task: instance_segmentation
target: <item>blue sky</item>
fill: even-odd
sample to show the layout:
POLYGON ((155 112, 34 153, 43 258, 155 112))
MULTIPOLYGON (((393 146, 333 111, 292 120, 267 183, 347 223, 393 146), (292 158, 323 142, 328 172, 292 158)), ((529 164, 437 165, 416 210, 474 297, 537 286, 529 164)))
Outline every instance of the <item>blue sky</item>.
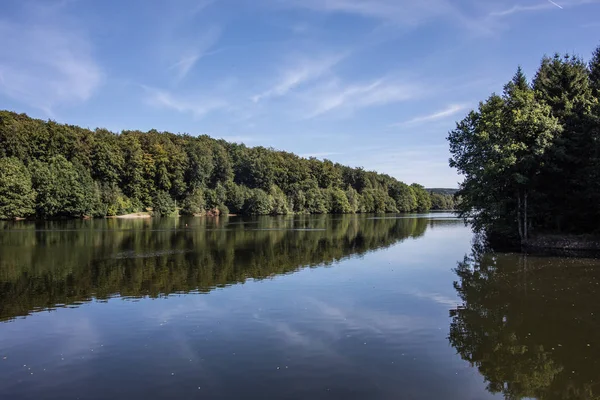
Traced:
POLYGON ((446 133, 472 108, 493 91, 499 91, 520 63, 531 77, 544 53, 573 52, 587 59, 600 41, 600 0, 323 0, 4 0, 0 17, 0 108, 24 112, 34 117, 70 123, 92 128, 158 130, 209 135, 254 146, 261 145, 387 173, 409 183, 418 182, 430 187, 456 187, 460 178, 447 165, 446 133))

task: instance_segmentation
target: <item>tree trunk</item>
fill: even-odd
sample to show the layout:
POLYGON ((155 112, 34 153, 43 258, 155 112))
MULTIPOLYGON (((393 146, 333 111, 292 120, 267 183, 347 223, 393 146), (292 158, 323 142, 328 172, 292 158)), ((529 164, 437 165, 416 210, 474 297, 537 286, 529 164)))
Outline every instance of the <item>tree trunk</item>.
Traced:
POLYGON ((528 195, 527 191, 525 191, 524 196, 524 230, 523 234, 524 238, 524 242, 526 243, 528 239, 528 222, 529 224, 528 217, 528 205, 527 201, 528 199, 528 195))
POLYGON ((521 242, 523 242, 523 231, 522 227, 521 210, 521 196, 519 191, 518 190, 517 195, 518 204, 517 213, 518 231, 521 242))

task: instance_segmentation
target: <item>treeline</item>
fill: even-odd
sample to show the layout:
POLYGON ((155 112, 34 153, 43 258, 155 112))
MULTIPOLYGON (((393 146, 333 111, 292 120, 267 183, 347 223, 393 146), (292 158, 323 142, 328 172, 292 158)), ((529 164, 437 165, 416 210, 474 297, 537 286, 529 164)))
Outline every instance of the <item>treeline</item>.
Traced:
POLYGON ((462 200, 459 209, 464 217, 471 219, 476 230, 485 231, 492 242, 519 243, 525 244, 531 236, 540 233, 598 233, 600 217, 600 47, 587 65, 580 57, 571 55, 544 57, 532 82, 528 82, 520 67, 511 81, 506 84, 502 95, 493 94, 460 122, 448 137, 452 156, 450 162, 465 178, 459 192, 462 200))
POLYGON ((37 119, 7 111, 0 111, 0 218, 5 219, 34 217, 46 219, 62 217, 94 217, 120 215, 152 208, 156 214, 167 215, 179 210, 182 214, 201 214, 209 210, 251 215, 302 213, 381 213, 425 211, 431 209, 431 198, 426 190, 418 184, 408 185, 392 177, 313 158, 305 159, 291 153, 260 147, 252 148, 204 136, 196 137, 153 130, 147 132, 124 131, 119 134, 103 129, 94 130, 37 119))
POLYGON ((441 193, 431 190, 429 190, 431 201, 431 210, 456 210, 459 200, 459 198, 451 194, 445 194, 441 193))
POLYGON ((127 297, 158 297, 176 293, 195 291, 208 292, 216 287, 293 272, 303 267, 328 265, 351 255, 359 255, 395 244, 405 239, 422 236, 430 224, 439 223, 422 218, 371 218, 361 215, 345 215, 333 218, 325 215, 301 216, 243 219, 239 218, 223 219, 192 218, 137 220, 122 220, 118 219, 21 222, 0 222, 0 258, 0 321, 27 315, 33 311, 80 303, 94 299, 107 299, 116 295, 127 297))

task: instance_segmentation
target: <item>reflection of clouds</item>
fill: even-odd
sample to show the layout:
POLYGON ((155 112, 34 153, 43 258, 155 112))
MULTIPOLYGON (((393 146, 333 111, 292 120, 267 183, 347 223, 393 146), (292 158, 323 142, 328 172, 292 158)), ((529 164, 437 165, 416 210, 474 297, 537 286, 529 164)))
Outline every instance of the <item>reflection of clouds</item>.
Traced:
POLYGON ((93 324, 89 317, 80 316, 74 320, 67 318, 51 318, 44 321, 45 329, 51 332, 62 339, 56 347, 65 358, 83 353, 88 353, 94 347, 98 345, 101 341, 98 328, 93 324))
POLYGON ((277 322, 263 321, 263 322, 273 328, 287 344, 291 345, 295 345, 303 347, 314 347, 316 340, 303 333, 297 330, 292 329, 289 323, 281 322, 277 322))
POLYGON ((431 293, 424 292, 417 290, 407 293, 421 299, 426 299, 444 306, 451 308, 456 308, 462 303, 458 299, 454 299, 435 292, 431 293))
POLYGON ((316 357, 320 360, 326 359, 328 364, 334 363, 347 366, 352 362, 344 355, 334 350, 333 343, 337 337, 323 335, 322 326, 319 326, 320 332, 310 332, 294 328, 290 323, 281 321, 273 321, 269 319, 260 319, 259 321, 268 328, 272 329, 276 334, 276 339, 280 340, 285 344, 286 348, 293 347, 301 347, 305 357, 316 357))
POLYGON ((171 319, 188 315, 195 315, 201 312, 203 316, 210 317, 214 317, 228 312, 222 307, 216 307, 212 306, 204 299, 202 294, 192 294, 172 295, 164 298, 150 299, 144 299, 150 302, 148 307, 143 307, 143 314, 146 319, 154 319, 161 323, 167 322, 171 319), (172 302, 164 301, 178 296, 187 297, 184 303, 179 302, 175 307, 172 302))
MULTIPOLYGON (((426 318, 401 314, 395 314, 385 311, 363 308, 352 305, 342 308, 314 298, 310 298, 306 301, 311 303, 322 316, 335 323, 342 325, 351 330, 380 334, 393 332, 397 333, 400 332, 407 333, 418 330, 432 327, 431 322, 426 318)), ((327 323, 320 319, 319 323, 327 323)))

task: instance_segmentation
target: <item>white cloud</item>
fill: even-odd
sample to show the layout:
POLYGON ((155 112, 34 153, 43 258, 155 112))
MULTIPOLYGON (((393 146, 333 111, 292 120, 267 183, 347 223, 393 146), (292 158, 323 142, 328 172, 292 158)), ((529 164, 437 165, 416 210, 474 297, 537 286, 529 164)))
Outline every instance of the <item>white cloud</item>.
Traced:
POLYGON ((379 79, 365 83, 343 84, 337 78, 326 84, 320 85, 302 94, 305 101, 309 108, 307 112, 302 116, 307 119, 313 118, 337 110, 343 110, 349 112, 353 112, 365 108, 384 105, 409 100, 421 95, 422 91, 416 84, 406 83, 385 78, 379 79))
POLYGON ((560 9, 563 9, 563 7, 555 2, 551 0, 548 0, 548 2, 557 7, 560 9))
POLYGON ((559 3, 551 0, 546 0, 546 3, 539 3, 528 5, 515 5, 512 7, 502 10, 493 12, 488 15, 491 17, 496 17, 498 18, 505 17, 524 12, 530 12, 552 10, 562 9, 587 5, 600 2, 597 0, 563 0, 559 3))
POLYGON ((293 89, 303 84, 319 78, 326 74, 346 56, 342 55, 337 55, 315 60, 306 59, 294 61, 295 65, 283 72, 277 82, 270 88, 259 94, 255 95, 251 98, 253 102, 258 102, 265 99, 282 96, 286 94, 293 89))
POLYGON ((155 107, 170 109, 183 113, 189 113, 198 118, 203 117, 212 112, 224 109, 228 107, 228 103, 224 100, 214 98, 190 97, 174 94, 169 91, 143 86, 148 95, 146 99, 147 103, 155 107))
POLYGON ((287 5, 323 12, 338 12, 385 20, 390 20, 410 25, 416 25, 437 16, 446 15, 455 13, 455 9, 449 0, 421 0, 417 1, 411 0, 284 0, 287 5))
POLYGON ((55 107, 85 101, 93 95, 102 82, 102 70, 93 59, 91 47, 82 31, 71 27, 68 22, 49 9, 43 17, 33 10, 29 13, 29 18, 24 20, 16 18, 0 19, 0 37, 2 37, 2 52, 0 52, 0 92, 9 97, 33 107, 41 109, 51 116, 55 107))
POLYGON ((441 120, 455 115, 463 111, 469 107, 465 104, 453 104, 442 110, 437 111, 431 114, 422 116, 416 117, 408 121, 399 123, 392 125, 393 126, 401 126, 412 125, 429 122, 441 120))
POLYGON ((170 70, 174 70, 178 80, 183 80, 195 65, 218 41, 221 33, 220 29, 213 27, 204 33, 194 44, 189 46, 187 49, 183 50, 179 56, 177 61, 169 67, 170 70))
POLYGON ((545 10, 553 8, 552 4, 548 3, 537 4, 528 6, 516 5, 507 9, 490 13, 490 16, 495 17, 504 17, 519 13, 536 11, 545 10))
POLYGON ((458 299, 449 297, 439 293, 434 293, 424 292, 416 289, 409 293, 410 294, 421 299, 425 299, 439 304, 445 307, 454 308, 458 307, 462 303, 458 299))

